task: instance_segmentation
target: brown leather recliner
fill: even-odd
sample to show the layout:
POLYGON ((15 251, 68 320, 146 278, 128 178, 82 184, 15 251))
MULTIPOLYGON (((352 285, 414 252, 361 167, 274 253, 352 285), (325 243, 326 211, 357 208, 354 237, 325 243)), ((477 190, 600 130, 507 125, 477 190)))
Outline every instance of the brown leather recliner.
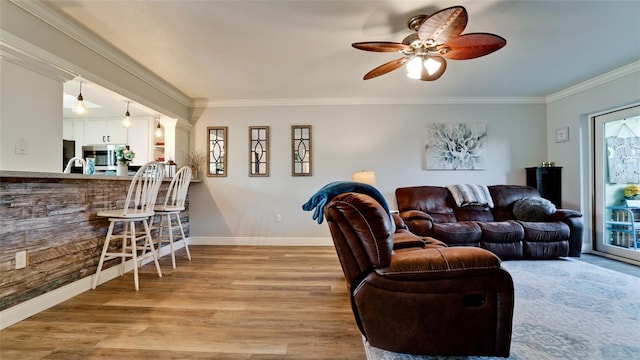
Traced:
POLYGON ((460 247, 449 248, 435 239, 418 237, 405 230, 395 231, 396 226, 382 206, 370 196, 360 193, 350 192, 337 195, 325 205, 324 212, 347 283, 355 319, 360 330, 371 346, 387 350, 411 354, 460 356, 509 356, 514 299, 512 277, 501 267, 499 259, 489 251, 480 248, 460 247))

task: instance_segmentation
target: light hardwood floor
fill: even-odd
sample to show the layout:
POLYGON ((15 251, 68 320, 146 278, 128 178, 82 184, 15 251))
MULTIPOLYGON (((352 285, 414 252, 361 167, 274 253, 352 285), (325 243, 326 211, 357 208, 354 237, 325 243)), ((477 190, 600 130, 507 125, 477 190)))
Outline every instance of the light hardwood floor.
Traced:
POLYGON ((192 261, 188 261, 184 249, 177 251, 177 269, 172 270, 169 255, 161 259, 163 278, 158 278, 152 263, 143 267, 140 276, 140 292, 134 290, 131 272, 14 325, 0 332, 0 356, 1 360, 18 359, 354 359, 363 360, 365 356, 361 338, 352 315, 343 275, 333 247, 191 246, 192 261))

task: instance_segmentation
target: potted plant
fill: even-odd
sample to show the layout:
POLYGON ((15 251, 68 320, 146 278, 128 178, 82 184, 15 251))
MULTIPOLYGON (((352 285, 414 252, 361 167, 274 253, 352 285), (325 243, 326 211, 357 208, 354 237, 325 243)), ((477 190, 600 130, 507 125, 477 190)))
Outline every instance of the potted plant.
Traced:
POLYGON ((627 206, 640 207, 640 185, 638 184, 630 184, 624 187, 624 195, 627 206))
POLYGON ((125 146, 118 146, 115 151, 116 157, 117 168, 116 169, 116 176, 128 176, 128 167, 130 163, 135 157, 135 153, 129 149, 125 146))
POLYGON ((195 180, 199 177, 199 173, 201 168, 205 161, 205 156, 203 152, 194 150, 186 154, 186 159, 187 165, 191 168, 192 172, 192 176, 195 180))

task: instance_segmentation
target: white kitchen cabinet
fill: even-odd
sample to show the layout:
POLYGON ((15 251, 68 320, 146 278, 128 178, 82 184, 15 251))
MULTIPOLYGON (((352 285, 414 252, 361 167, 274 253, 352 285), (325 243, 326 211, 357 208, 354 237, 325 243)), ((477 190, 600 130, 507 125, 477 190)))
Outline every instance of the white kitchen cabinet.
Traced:
POLYGON ((86 145, 107 144, 127 144, 127 128, 123 127, 120 119, 117 120, 86 120, 85 123, 84 142, 86 145))
MULTIPOLYGON (((74 138, 68 140, 76 140, 76 153, 81 154, 81 147, 84 145, 104 145, 108 144, 113 145, 127 144, 136 155, 131 165, 139 166, 151 161, 156 160, 156 154, 160 148, 155 146, 155 142, 157 139, 154 134, 156 122, 153 118, 132 118, 132 126, 128 129, 122 126, 121 119, 107 120, 96 120, 92 119, 74 120, 73 127, 74 138)), ((63 128, 63 134, 67 135, 70 131, 70 126, 66 119, 63 128)), ((157 157, 164 156, 164 146, 162 145, 161 154, 157 157)))
POLYGON ((63 120, 63 139, 66 140, 75 140, 73 134, 73 120, 63 120))
POLYGON ((149 125, 150 119, 132 119, 132 126, 129 130, 129 134, 128 136, 129 140, 128 144, 131 151, 133 151, 136 155, 131 164, 134 165, 142 165, 151 160, 149 155, 151 146, 149 132, 150 130, 149 125))
POLYGON ((63 140, 75 140, 75 156, 82 156, 82 147, 85 143, 84 142, 84 120, 74 120, 65 119, 63 122, 63 140))

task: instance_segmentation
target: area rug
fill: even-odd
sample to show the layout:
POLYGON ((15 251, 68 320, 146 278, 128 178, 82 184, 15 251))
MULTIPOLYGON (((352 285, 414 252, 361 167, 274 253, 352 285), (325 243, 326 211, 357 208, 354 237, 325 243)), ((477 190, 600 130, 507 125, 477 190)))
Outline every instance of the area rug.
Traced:
MULTIPOLYGON (((616 360, 640 359, 640 278, 624 274, 572 259, 544 261, 506 261, 502 263, 512 276, 514 283, 515 301, 511 353, 508 359, 521 360, 571 359, 616 360)), ((498 357, 449 357, 417 356, 390 352, 369 346, 365 340, 365 350, 368 360, 424 360, 457 359, 474 360, 505 359, 498 357)))

